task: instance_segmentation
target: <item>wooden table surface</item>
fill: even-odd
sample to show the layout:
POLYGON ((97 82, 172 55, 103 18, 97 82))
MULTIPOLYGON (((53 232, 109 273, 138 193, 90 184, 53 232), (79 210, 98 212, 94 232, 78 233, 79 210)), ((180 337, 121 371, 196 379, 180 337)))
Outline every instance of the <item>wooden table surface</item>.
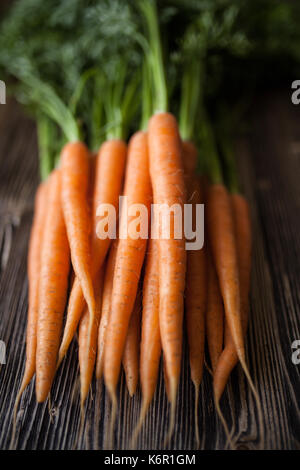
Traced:
MULTIPOLYGON (((268 94, 258 100, 249 136, 239 141, 237 146, 240 176, 244 191, 251 203, 254 233, 250 323, 247 340, 249 367, 262 403, 264 422, 264 443, 258 424, 257 408, 240 366, 234 372, 221 403, 226 421, 234 428, 233 439, 237 449, 300 449, 300 366, 292 363, 292 342, 300 337, 300 186, 299 182, 300 144, 300 108, 291 105, 289 92, 268 94)), ((22 114, 18 105, 11 101, 0 107, 0 253, 1 270, 0 287, 1 304, 0 339, 6 343, 7 353, 6 364, 1 366, 0 377, 0 449, 9 448, 13 407, 24 366, 27 295, 26 255, 29 232, 32 219, 33 199, 38 180, 38 165, 35 125, 22 114)), ((54 382, 51 397, 50 416, 48 404, 36 405, 33 382, 23 395, 17 417, 17 449, 72 449, 77 435, 80 414, 79 403, 77 345, 75 340, 54 382)), ((194 410, 194 393, 189 374, 187 358, 185 353, 177 410, 175 434, 168 449, 195 449, 194 410)), ((86 439, 79 439, 78 448, 103 449, 103 436, 108 432, 110 405, 102 384, 94 382, 88 401, 85 428, 86 439)), ((226 439, 222 426, 216 415, 212 398, 212 387, 210 374, 206 370, 200 392, 199 417, 201 449, 224 449, 226 439)), ((138 449, 161 449, 168 423, 168 405, 161 375, 156 394, 138 441, 138 449)), ((120 406, 115 435, 115 449, 126 449, 140 409, 140 392, 132 399, 128 396, 122 376, 120 387, 120 406)))

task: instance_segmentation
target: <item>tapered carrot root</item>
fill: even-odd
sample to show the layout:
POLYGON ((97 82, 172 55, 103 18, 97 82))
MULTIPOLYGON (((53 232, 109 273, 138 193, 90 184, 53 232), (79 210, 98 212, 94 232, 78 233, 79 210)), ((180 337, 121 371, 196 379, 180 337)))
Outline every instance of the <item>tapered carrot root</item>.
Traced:
MULTIPOLYGON (((171 437, 173 431, 177 390, 180 375, 182 342, 182 330, 186 264, 185 238, 176 239, 172 230, 169 238, 162 239, 161 225, 158 221, 159 234, 160 238, 158 241, 159 249, 159 313, 161 340, 166 362, 166 367, 170 385, 171 405, 170 425, 167 440, 171 437)), ((176 119, 170 113, 158 113, 150 118, 148 136, 150 171, 155 204, 166 204, 170 207, 174 204, 178 204, 183 213, 183 207, 186 197, 182 160, 180 139, 176 119)))
POLYGON ((37 325, 39 302, 39 290, 41 262, 41 252, 43 240, 46 215, 46 211, 48 195, 48 187, 47 183, 41 183, 36 193, 34 219, 30 238, 28 254, 28 278, 29 282, 28 301, 28 315, 26 341, 26 364, 23 378, 19 393, 22 393, 34 375, 36 366, 36 352, 37 330, 37 325))
MULTIPOLYGON (((200 249, 190 250, 187 253, 186 286, 185 297, 185 313, 189 351, 189 357, 191 376, 195 389, 195 435, 198 447, 200 443, 198 424, 198 407, 199 387, 202 380, 204 360, 205 330, 205 313, 207 292, 206 259, 204 247, 200 249)), ((189 141, 182 142, 183 156, 183 160, 187 191, 187 197, 188 203, 193 205, 192 219, 195 224, 196 218, 196 205, 204 202, 203 192, 200 185, 200 181, 195 174, 197 163, 197 148, 189 141)))
MULTIPOLYGON (((247 329, 248 317, 250 281, 251 267, 251 224, 248 203, 241 195, 233 194, 231 198, 233 212, 238 259, 240 286, 241 310, 242 325, 244 336, 247 329)), ((219 402, 229 377, 230 373, 238 361, 239 357, 228 325, 225 325, 225 347, 219 359, 214 377, 214 391, 216 408, 225 428, 230 444, 232 435, 228 433, 228 429, 221 412, 219 402)), ((264 431, 263 418, 260 399, 249 372, 245 361, 242 366, 253 394, 258 409, 259 427, 262 432, 261 445, 263 449, 264 435, 264 431)))
POLYGON ((213 373, 216 369, 218 361, 223 349, 224 331, 224 310, 223 303, 218 280, 213 260, 208 249, 207 251, 208 283, 208 290, 206 314, 206 334, 209 354, 213 373))
POLYGON ((88 195, 89 169, 89 154, 88 150, 84 144, 80 142, 69 143, 63 148, 61 156, 62 186, 62 204, 70 248, 73 268, 81 286, 85 300, 88 306, 90 316, 89 337, 90 339, 95 313, 95 302, 91 271, 90 235, 91 225, 87 199, 88 195))
POLYGON ((28 252, 27 264, 28 276, 28 284, 29 288, 28 295, 28 314, 26 340, 26 363, 21 385, 17 395, 14 410, 12 440, 12 444, 14 443, 16 416, 18 405, 21 397, 25 389, 30 382, 36 370, 36 354, 37 332, 37 327, 39 303, 39 289, 41 261, 41 249, 42 247, 48 196, 48 182, 40 184, 36 192, 33 223, 31 231, 28 252))
POLYGON ((62 176, 60 170, 54 170, 49 179, 48 211, 46 216, 41 259, 42 259, 39 290, 40 290, 37 332, 36 369, 36 394, 38 403, 44 401, 47 397, 50 390, 55 372, 58 351, 64 311, 66 302, 68 283, 68 277, 70 265, 70 251, 61 204, 61 198, 62 176))
POLYGON ((117 251, 118 242, 115 239, 111 246, 106 265, 103 289, 102 302, 101 313, 101 317, 99 329, 98 334, 98 347, 96 367, 96 374, 97 380, 101 378, 103 373, 105 344, 107 326, 108 326, 110 312, 112 295, 114 273, 117 251))
POLYGON ((143 402, 149 405, 153 397, 157 382, 161 352, 161 345, 159 323, 159 298, 158 247, 158 241, 154 239, 150 239, 148 243, 148 249, 143 286, 143 300, 142 323, 141 351, 140 368, 140 379, 143 398, 143 402))
MULTIPOLYGON (((78 326, 86 304, 78 277, 73 273, 74 280, 71 285, 71 290, 69 298, 67 316, 62 339, 59 351, 57 367, 58 369, 76 332, 78 326)), ((89 181, 87 193, 87 198, 88 218, 91 219, 93 204, 93 198, 95 178, 95 172, 97 156, 90 154, 88 160, 90 169, 89 174, 89 181)))
MULTIPOLYGON (((247 329, 248 319, 249 299, 251 264, 251 228, 248 204, 244 198, 237 194, 233 194, 231 198, 235 225, 236 243, 238 255, 241 305, 241 316, 244 335, 247 329)), ((227 324, 225 330, 225 337, 224 339, 225 347, 219 359, 218 365, 215 369, 214 378, 214 392, 216 401, 219 401, 222 394, 227 383, 232 370, 238 362, 238 358, 234 344, 227 324)))
POLYGON ((124 350, 123 357, 122 361, 125 373, 126 378, 126 382, 129 394, 132 398, 135 393, 138 384, 139 368, 139 361, 140 339, 140 331, 141 327, 140 323, 141 313, 141 292, 138 291, 133 311, 130 320, 124 350))
POLYGON ((235 239, 235 233, 232 209, 229 193, 223 184, 213 184, 208 189, 207 214, 208 232, 212 254, 218 277, 225 310, 226 320, 230 329, 240 362, 245 368, 245 352, 241 316, 240 290, 237 253, 235 239))
MULTIPOLYGON (((123 180, 124 171, 127 149, 126 144, 121 140, 113 139, 104 143, 100 149, 95 164, 94 190, 92 200, 92 223, 91 246, 91 271, 93 279, 98 274, 109 248, 111 241, 110 236, 104 239, 98 238, 98 223, 101 223, 101 218, 98 212, 99 208, 104 204, 115 208, 117 213, 118 207, 118 200, 123 180)), ((65 329, 59 354, 59 364, 65 355, 67 350, 74 335, 85 305, 85 301, 78 278, 75 282, 71 292, 65 329)))
POLYGON ((92 268, 93 274, 97 273, 102 265, 112 241, 111 237, 103 238, 99 238, 99 229, 103 215, 98 212, 102 205, 109 205, 115 208, 117 216, 119 208, 119 196, 121 193, 123 183, 127 151, 127 147, 124 141, 116 139, 111 139, 102 144, 97 161, 95 182, 93 212, 92 254, 92 268))
POLYGON ((164 356, 163 358, 163 371, 164 379, 165 391, 169 402, 171 403, 171 398, 172 400, 170 388, 169 379, 167 372, 166 363, 164 356))
POLYGON ((60 346, 58 360, 57 364, 57 368, 59 367, 64 357, 75 334, 86 304, 85 300, 83 296, 81 286, 78 278, 75 277, 71 291, 69 299, 67 315, 62 341, 60 346))
POLYGON ((79 359, 80 373, 81 395, 81 406, 83 406, 87 396, 92 378, 96 358, 97 344, 98 330, 100 321, 102 297, 103 277, 103 269, 101 269, 94 282, 96 306, 96 316, 93 325, 90 348, 88 350, 88 338, 89 316, 88 308, 86 308, 80 321, 79 330, 79 335, 78 339, 79 343, 79 359))
POLYGON ((140 356, 140 381, 142 392, 142 404, 139 419, 136 427, 134 431, 130 447, 134 448, 137 438, 143 423, 156 388, 161 354, 161 347, 159 323, 159 286, 158 263, 158 244, 157 240, 150 238, 148 242, 148 246, 143 287, 142 331, 141 335, 140 356))
MULTIPOLYGON (((104 371, 105 383, 111 396, 114 397, 119 377, 120 369, 127 333, 130 318, 133 308, 137 292, 138 284, 145 254, 147 240, 143 238, 133 239, 129 233, 125 233, 123 238, 118 239, 118 243, 114 276, 110 315, 108 327, 106 333, 104 361, 104 371)), ((135 204, 143 204, 147 209, 147 217, 149 217, 150 207, 152 196, 150 178, 148 170, 148 158, 147 135, 143 132, 137 132, 130 140, 123 196, 127 196, 127 205, 129 209, 135 204)), ((125 226, 126 219, 129 227, 132 218, 127 212, 126 205, 123 205, 121 214, 120 229, 125 226)))
MULTIPOLYGON (((195 386, 199 387, 202 377, 203 372, 204 356, 205 328, 205 315, 207 286, 206 273, 206 258, 204 248, 195 250, 188 250, 187 255, 185 309, 187 332, 189 347, 189 356, 192 380, 195 386)), ((195 170, 195 163, 197 159, 197 149, 189 142, 183 142, 183 158, 186 175, 188 192, 187 196, 189 204, 193 204, 193 221, 197 215, 195 209, 197 204, 203 204, 203 197, 198 178, 191 173, 195 170)))

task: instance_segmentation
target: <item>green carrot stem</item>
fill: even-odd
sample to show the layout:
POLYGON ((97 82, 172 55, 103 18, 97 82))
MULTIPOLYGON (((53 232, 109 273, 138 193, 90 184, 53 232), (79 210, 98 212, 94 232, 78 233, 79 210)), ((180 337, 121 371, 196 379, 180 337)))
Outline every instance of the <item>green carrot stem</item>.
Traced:
POLYGON ((168 100, 166 80, 162 52, 161 41, 158 20, 156 3, 155 0, 140 0, 139 4, 146 21, 149 37, 149 45, 150 49, 149 58, 149 65, 153 82, 154 94, 153 100, 155 112, 165 112, 168 108, 168 100))
POLYGON ((201 69, 201 61, 197 59, 198 60, 190 60, 188 64, 185 67, 181 84, 181 98, 179 116, 179 127, 181 136, 183 140, 190 140, 194 138, 195 124, 199 103, 201 83, 203 83, 201 69))
MULTIPOLYGON (((106 115, 106 119, 107 123, 106 128, 106 136, 107 140, 114 139, 122 139, 123 135, 122 120, 122 114, 120 104, 120 100, 118 103, 115 95, 117 94, 116 87, 115 83, 108 86, 106 91, 107 95, 104 100, 104 107, 106 115)), ((122 81, 122 77, 120 75, 120 85, 122 81)))
POLYGON ((103 79, 102 89, 103 105, 107 124, 101 129, 105 131, 107 139, 126 139, 132 121, 139 107, 140 102, 137 98, 137 91, 141 80, 141 76, 136 70, 132 73, 125 59, 120 58, 113 71, 109 76, 105 75, 103 79))
POLYGON ((104 139, 104 135, 102 127, 103 125, 103 120, 104 108, 102 96, 103 92, 103 75, 99 72, 94 76, 93 89, 92 111, 91 116, 90 129, 90 147, 93 152, 97 152, 99 150, 100 146, 104 139))
POLYGON ((147 59, 145 59, 143 64, 142 83, 142 112, 140 129, 146 131, 148 127, 148 122, 153 112, 152 105, 151 81, 149 71, 149 66, 147 63, 147 59))
POLYGON ((48 118, 44 115, 40 115, 37 120, 37 128, 38 140, 39 152, 40 168, 40 172, 41 180, 44 181, 48 176, 54 167, 54 158, 50 151, 51 143, 51 124, 48 118))
POLYGON ((128 81, 125 88, 123 97, 121 105, 121 109, 123 122, 123 138, 128 138, 129 128, 136 114, 140 107, 140 101, 137 97, 137 93, 139 93, 138 89, 141 81, 141 74, 137 71, 135 71, 128 81))
POLYGON ((87 82, 90 78, 94 77, 97 72, 97 68, 91 68, 87 70, 81 75, 81 76, 73 93, 70 99, 68 107, 73 115, 76 115, 77 107, 84 90, 87 82))
POLYGON ((33 76, 21 77, 21 79, 27 88, 28 94, 32 102, 39 106, 43 113, 55 122, 61 129, 67 140, 71 142, 80 140, 81 136, 79 127, 75 119, 70 110, 60 98, 51 86, 43 82, 36 77, 33 76))

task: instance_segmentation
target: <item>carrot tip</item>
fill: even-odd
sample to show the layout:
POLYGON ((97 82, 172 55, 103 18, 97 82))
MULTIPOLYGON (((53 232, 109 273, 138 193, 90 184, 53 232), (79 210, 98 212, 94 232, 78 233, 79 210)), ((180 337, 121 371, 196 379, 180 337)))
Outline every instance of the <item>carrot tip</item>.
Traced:
POLYGON ((130 448, 133 449, 136 445, 137 439, 140 431, 144 422, 144 420, 146 416, 149 405, 148 401, 143 400, 142 404, 139 418, 136 426, 133 432, 133 436, 132 436, 130 444, 130 448))
POLYGON ((204 360, 204 364, 207 370, 212 377, 213 375, 213 371, 209 365, 208 364, 205 358, 204 360))
POLYGON ((197 448, 200 448, 200 439, 199 432, 198 413, 199 395, 199 384, 194 383, 195 391, 195 436, 196 444, 197 448))
POLYGON ((170 380, 169 388, 170 402, 171 407, 170 410, 170 419, 168 432, 166 438, 164 442, 164 447, 166 447, 172 437, 174 431, 175 423, 176 404, 177 386, 176 381, 174 380, 170 380))
POLYGON ((113 441, 114 429, 117 413, 117 399, 116 394, 113 388, 112 387, 108 387, 108 392, 112 403, 111 414, 111 419, 109 431, 107 440, 105 446, 106 449, 113 449, 113 441))
POLYGON ((234 449, 235 448, 232 440, 231 434, 229 431, 229 429, 222 412, 220 407, 220 403, 218 398, 217 398, 215 394, 215 405, 217 413, 218 416, 223 426, 226 436, 227 440, 226 447, 229 445, 231 449, 234 449))
POLYGON ((258 424, 262 434, 261 439, 260 448, 263 449, 264 447, 265 436, 264 433, 264 427, 263 416, 260 399, 259 396, 252 379, 247 365, 245 360, 245 356, 241 356, 243 357, 239 357, 240 362, 246 377, 248 381, 249 385, 254 397, 254 399, 256 403, 258 414, 258 424))
POLYGON ((64 358, 65 354, 66 353, 63 353, 59 352, 57 363, 56 367, 56 371, 58 370, 64 358))

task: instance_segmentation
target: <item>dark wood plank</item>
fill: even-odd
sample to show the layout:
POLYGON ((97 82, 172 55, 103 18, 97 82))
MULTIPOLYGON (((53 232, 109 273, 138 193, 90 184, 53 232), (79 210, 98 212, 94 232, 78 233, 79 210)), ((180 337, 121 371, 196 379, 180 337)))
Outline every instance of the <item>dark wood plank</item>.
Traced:
MULTIPOLYGON (((251 204, 254 236, 253 253, 253 270, 251 296, 251 316, 248 335, 248 356, 250 371, 262 403, 264 419, 264 443, 258 424, 257 408, 240 366, 234 371, 221 403, 225 418, 234 429, 233 439, 237 448, 246 449, 264 448, 277 449, 300 449, 299 377, 300 369, 291 363, 291 342, 300 338, 299 303, 299 222, 296 216, 299 208, 300 190, 298 182, 300 149, 300 112, 290 104, 288 96, 277 94, 260 100, 256 108, 251 135, 238 141, 237 150, 240 175, 244 190, 251 204)), ((0 337, 7 344, 7 364, 0 369, 0 449, 8 448, 10 440, 12 410, 24 366, 26 312, 27 304, 26 251, 32 215, 34 193, 38 180, 38 169, 35 131, 32 122, 24 117, 14 102, 0 108, 0 240, 2 267, 0 283, 1 307, 0 337)), ((36 405, 33 382, 22 397, 17 419, 17 449, 72 449, 76 443, 80 420, 78 376, 77 345, 75 340, 56 378, 51 394, 50 417, 47 404, 36 405)), ((77 448, 102 449, 110 420, 110 404, 103 385, 94 381, 86 408, 85 439, 78 438, 77 448)), ((176 418, 176 429, 168 449, 194 449, 194 391, 191 383, 185 347, 176 418)), ((224 449, 226 441, 225 434, 214 410, 210 375, 206 370, 200 390, 199 417, 201 449, 224 449)), ((161 372, 156 393, 138 441, 138 449, 161 449, 168 425, 168 406, 161 372)), ((115 448, 128 448, 134 426, 137 422, 141 399, 140 390, 132 400, 129 396, 122 376, 119 390, 120 408, 115 430, 115 448)))

